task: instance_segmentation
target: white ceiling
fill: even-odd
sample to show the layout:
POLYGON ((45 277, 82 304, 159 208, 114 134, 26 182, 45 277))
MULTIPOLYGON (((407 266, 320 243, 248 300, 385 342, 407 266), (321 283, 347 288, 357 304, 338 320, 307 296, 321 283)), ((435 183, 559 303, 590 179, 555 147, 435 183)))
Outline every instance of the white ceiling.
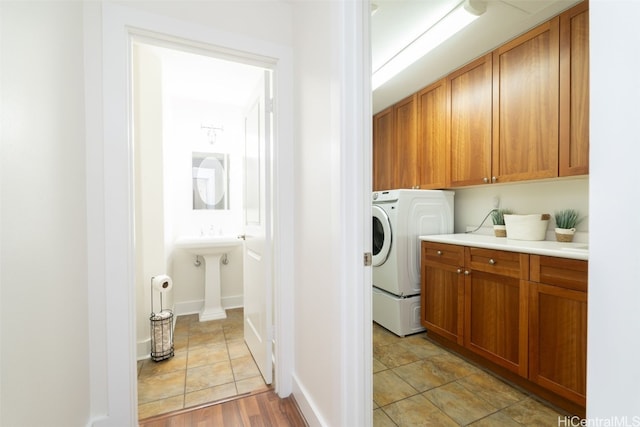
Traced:
MULTIPOLYGON (((582 0, 487 0, 486 12, 466 28, 373 92, 373 113, 377 112, 426 86, 465 64, 531 28, 547 20, 582 0)), ((372 65, 375 70, 459 4, 462 0, 371 0, 377 8, 371 19, 372 65)))

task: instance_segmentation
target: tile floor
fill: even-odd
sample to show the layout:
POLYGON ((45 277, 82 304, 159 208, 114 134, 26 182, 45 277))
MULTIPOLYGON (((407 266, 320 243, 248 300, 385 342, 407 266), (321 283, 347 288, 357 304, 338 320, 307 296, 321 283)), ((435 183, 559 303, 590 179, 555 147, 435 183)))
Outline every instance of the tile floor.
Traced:
POLYGON ((400 338, 375 323, 373 329, 373 371, 374 427, 399 426, 456 426, 493 427, 510 426, 558 426, 558 416, 564 418, 565 414, 522 391, 511 386, 480 368, 426 339, 426 333, 400 338))
POLYGON ((227 319, 204 322, 199 322, 197 315, 178 316, 174 332, 174 343, 175 357, 164 361, 155 362, 149 359, 138 362, 138 407, 140 419, 202 404, 253 391, 263 390, 267 388, 251 355, 243 340, 243 308, 227 310, 227 319))

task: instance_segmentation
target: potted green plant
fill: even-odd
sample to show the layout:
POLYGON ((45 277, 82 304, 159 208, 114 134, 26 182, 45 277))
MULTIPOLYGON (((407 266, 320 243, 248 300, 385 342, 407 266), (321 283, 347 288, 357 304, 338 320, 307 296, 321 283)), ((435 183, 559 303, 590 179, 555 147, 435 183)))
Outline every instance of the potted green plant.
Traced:
POLYGON ((574 209, 567 209, 554 213, 554 215, 556 226, 555 230, 556 240, 562 242, 572 242, 576 230, 575 227, 581 220, 578 211, 574 209))
POLYGON ((493 223, 494 233, 496 237, 505 237, 507 236, 505 223, 504 218, 504 214, 510 214, 513 212, 509 209, 495 209, 491 212, 491 216, 493 223))

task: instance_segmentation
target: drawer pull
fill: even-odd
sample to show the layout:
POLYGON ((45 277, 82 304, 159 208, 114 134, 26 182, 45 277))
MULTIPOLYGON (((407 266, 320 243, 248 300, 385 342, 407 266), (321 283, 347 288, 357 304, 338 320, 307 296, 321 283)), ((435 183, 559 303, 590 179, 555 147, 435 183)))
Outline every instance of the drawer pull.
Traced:
POLYGON ((461 274, 462 272, 462 270, 463 269, 459 268, 456 270, 457 274, 461 274))
POLYGON ((469 274, 470 276, 470 271, 469 270, 465 270, 464 273, 464 274, 468 276, 469 274))
POLYGON ((489 262, 489 264, 494 265, 496 264, 496 261, 494 259, 490 259, 489 262))
POLYGON ((436 252, 438 256, 442 256, 442 254, 443 254, 441 250, 439 250, 436 252))

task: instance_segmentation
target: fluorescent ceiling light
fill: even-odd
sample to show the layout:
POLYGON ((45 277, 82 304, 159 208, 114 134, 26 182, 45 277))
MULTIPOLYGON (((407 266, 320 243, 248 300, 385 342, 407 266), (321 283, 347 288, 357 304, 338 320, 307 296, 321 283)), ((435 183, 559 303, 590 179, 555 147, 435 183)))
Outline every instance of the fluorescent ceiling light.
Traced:
POLYGON ((486 3, 475 0, 467 0, 459 5, 439 21, 374 72, 372 78, 372 89, 375 90, 400 72, 432 50, 443 42, 464 28, 476 19, 486 10, 486 3))

